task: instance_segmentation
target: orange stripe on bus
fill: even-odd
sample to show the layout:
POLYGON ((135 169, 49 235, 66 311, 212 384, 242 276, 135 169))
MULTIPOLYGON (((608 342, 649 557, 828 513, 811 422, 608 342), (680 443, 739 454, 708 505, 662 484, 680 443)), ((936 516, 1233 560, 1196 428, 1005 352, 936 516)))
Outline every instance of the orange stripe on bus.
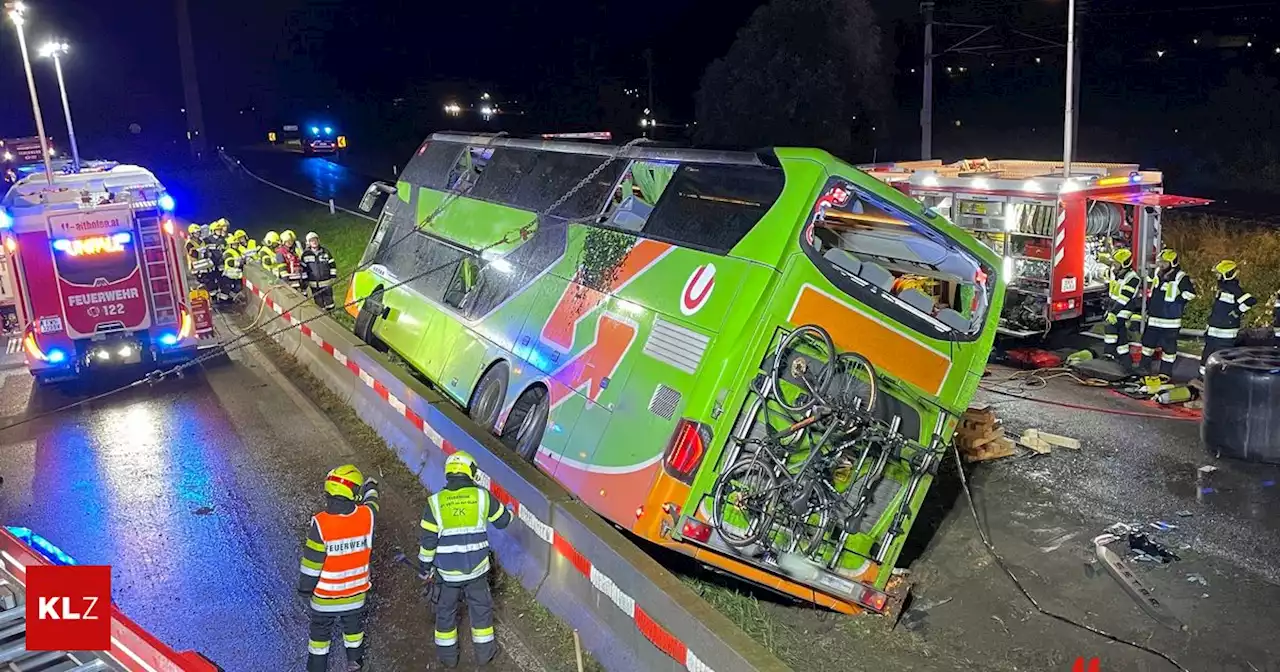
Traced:
POLYGON ((550 376, 561 385, 551 385, 550 404, 553 408, 569 395, 570 391, 585 387, 584 394, 593 401, 597 400, 605 385, 604 380, 612 375, 636 337, 636 326, 620 320, 606 313, 598 321, 595 341, 550 376))
MULTIPOLYGON (((542 340, 557 346, 562 350, 572 349, 575 331, 580 320, 602 303, 607 293, 571 281, 561 296, 541 333, 542 340)), ((670 249, 670 245, 646 239, 638 241, 620 263, 615 273, 607 279, 608 292, 614 292, 632 280, 670 249)))
POLYGON ((789 319, 795 325, 818 324, 828 331, 839 349, 855 351, 867 357, 879 368, 892 376, 933 394, 939 393, 950 367, 950 361, 948 357, 894 330, 845 304, 806 285, 802 290, 789 319))

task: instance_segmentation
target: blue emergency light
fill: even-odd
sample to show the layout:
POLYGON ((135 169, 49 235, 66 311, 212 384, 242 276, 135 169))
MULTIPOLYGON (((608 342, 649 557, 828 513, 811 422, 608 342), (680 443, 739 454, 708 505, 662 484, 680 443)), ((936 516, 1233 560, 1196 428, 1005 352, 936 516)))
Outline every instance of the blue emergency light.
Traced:
POLYGON ((13 217, 5 210, 0 208, 0 230, 6 230, 11 228, 13 224, 13 217))
POLYGON ((45 538, 26 527, 9 526, 5 529, 55 565, 67 566, 76 564, 74 559, 45 538))
POLYGON ((318 135, 320 131, 319 127, 314 126, 310 129, 312 133, 312 134, 316 134, 318 135))
POLYGON ((61 349, 50 349, 46 354, 46 360, 50 363, 55 364, 59 364, 65 361, 66 357, 65 353, 61 349))
POLYGON ((164 333, 159 338, 160 345, 168 347, 177 344, 179 339, 177 335, 173 333, 164 333))
POLYGON ((324 127, 324 129, 325 135, 332 135, 333 131, 332 127, 328 126, 324 127))
POLYGON ((166 193, 161 195, 158 200, 158 204, 161 209, 167 212, 173 212, 176 204, 174 198, 170 195, 166 193))

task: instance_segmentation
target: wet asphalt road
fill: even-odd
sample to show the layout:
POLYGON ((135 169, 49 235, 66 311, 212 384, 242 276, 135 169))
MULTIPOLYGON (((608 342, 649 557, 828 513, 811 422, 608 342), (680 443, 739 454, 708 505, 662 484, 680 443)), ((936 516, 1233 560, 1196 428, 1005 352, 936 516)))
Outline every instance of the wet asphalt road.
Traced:
POLYGON ((364 192, 371 182, 378 178, 372 177, 344 164, 345 159, 321 156, 307 156, 283 151, 259 148, 247 148, 235 154, 249 169, 262 178, 322 201, 333 199, 336 205, 355 211, 364 192))
MULTIPOLYGON (((1034 391, 999 379, 1012 371, 994 366, 976 401, 992 403, 1010 437, 1032 427, 1081 439, 1080 452, 1056 448, 1048 456, 1010 458, 971 466, 972 489, 983 525, 1000 554, 1031 594, 1050 610, 1172 655, 1188 670, 1273 670, 1280 661, 1280 644, 1273 635, 1280 618, 1280 529, 1280 468, 1214 459, 1200 446, 1198 422, 1116 416, 1015 399, 990 391, 997 389, 1048 400, 1130 411, 1160 413, 1159 409, 1060 378, 1034 391), (1087 568, 1093 538, 1115 521, 1135 524, 1182 558, 1166 566, 1138 561, 1130 566, 1186 629, 1177 632, 1156 624, 1107 574, 1087 568), (1149 525, 1159 520, 1177 527, 1162 533, 1149 525), (1197 475, 1204 464, 1218 467, 1210 475, 1197 475)), ((939 527, 933 536, 920 524, 914 542, 929 544, 911 568, 920 603, 933 606, 911 638, 931 653, 932 664, 915 660, 910 669, 960 669, 975 661, 992 670, 1067 670, 1079 656, 1098 656, 1104 670, 1177 670, 1152 654, 1123 646, 1035 612, 983 548, 953 468, 944 470, 923 515, 939 527)), ((1125 556, 1124 542, 1111 546, 1125 556)))
MULTIPOLYGON (((31 527, 82 563, 113 566, 113 598, 129 616, 174 648, 198 650, 230 672, 302 670, 305 662, 305 601, 295 593, 300 546, 308 518, 322 503, 320 485, 327 470, 348 460, 367 465, 320 410, 291 385, 281 385, 277 368, 253 347, 234 352, 231 362, 149 388, 137 388, 70 411, 64 411, 0 432, 0 523, 31 527)), ((390 561, 392 545, 413 545, 421 502, 389 476, 384 482, 384 505, 375 540, 374 566, 376 593, 370 625, 370 670, 428 669, 433 666, 431 613, 417 596, 418 583, 412 573, 390 561)), ((22 363, 7 357, 0 365, 0 427, 26 412, 56 408, 77 397, 34 387, 22 363)), ((336 670, 344 654, 337 643, 330 663, 336 670)), ((504 658, 492 668, 501 671, 519 669, 504 658)))

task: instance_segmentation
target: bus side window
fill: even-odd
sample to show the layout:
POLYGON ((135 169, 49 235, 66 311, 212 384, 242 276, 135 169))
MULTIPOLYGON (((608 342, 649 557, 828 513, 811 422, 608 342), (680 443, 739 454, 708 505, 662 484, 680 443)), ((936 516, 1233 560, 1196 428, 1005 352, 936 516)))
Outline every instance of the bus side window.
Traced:
POLYGON ((466 312, 466 305, 477 285, 480 272, 480 267, 475 257, 469 255, 461 258, 456 265, 453 276, 442 297, 444 303, 462 312, 466 312))
POLYGON ((461 154, 448 175, 446 190, 466 192, 470 190, 484 170, 494 151, 492 147, 474 146, 469 146, 461 154))
POLYGON ((598 221, 606 226, 632 232, 640 232, 678 167, 677 162, 634 161, 624 173, 606 206, 604 212, 598 221))

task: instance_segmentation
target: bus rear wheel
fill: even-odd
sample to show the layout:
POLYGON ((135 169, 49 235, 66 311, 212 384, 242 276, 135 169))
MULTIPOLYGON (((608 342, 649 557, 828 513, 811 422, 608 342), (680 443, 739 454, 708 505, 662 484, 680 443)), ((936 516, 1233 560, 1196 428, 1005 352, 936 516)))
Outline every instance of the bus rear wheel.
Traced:
POLYGON ((527 461, 533 462, 535 458, 547 425, 549 413, 549 398, 547 389, 539 385, 526 389, 517 400, 504 425, 500 438, 504 445, 527 461))
POLYGON ((468 413, 471 418, 489 432, 494 432, 506 395, 509 376, 507 363, 499 361, 488 369, 477 384, 473 391, 471 400, 468 407, 468 413))

